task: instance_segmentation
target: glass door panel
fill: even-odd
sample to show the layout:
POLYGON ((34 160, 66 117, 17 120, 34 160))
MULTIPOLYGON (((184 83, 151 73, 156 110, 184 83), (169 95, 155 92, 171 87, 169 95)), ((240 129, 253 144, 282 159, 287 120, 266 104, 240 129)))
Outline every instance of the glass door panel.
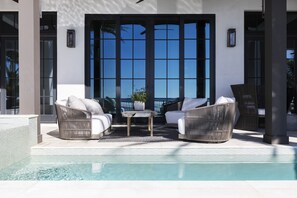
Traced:
POLYGON ((174 100, 180 97, 180 91, 179 87, 180 81, 180 38, 179 34, 180 28, 179 22, 175 23, 159 23, 154 25, 154 88, 154 110, 159 113, 161 113, 161 107, 165 102, 174 100))
POLYGON ((54 103, 56 100, 56 47, 56 43, 55 39, 51 38, 41 38, 40 45, 40 105, 41 121, 44 122, 55 121, 55 116, 54 103))
POLYGON ((290 110, 289 107, 291 102, 293 102, 295 107, 296 107, 296 84, 296 55, 295 57, 296 49, 296 40, 288 40, 287 45, 286 57, 287 69, 287 109, 291 111, 293 112, 291 113, 296 113, 296 108, 290 110))
POLYGON ((18 43, 17 39, 5 39, 4 42, 4 51, 5 79, 5 85, 6 91, 4 92, 6 96, 6 102, 6 108, 5 113, 8 114, 18 114, 19 112, 19 60, 18 43))
POLYGON ((121 72, 120 76, 121 90, 121 95, 120 99, 121 103, 121 110, 133 110, 133 105, 131 100, 131 96, 134 92, 139 90, 146 89, 146 29, 145 25, 141 24, 133 23, 125 23, 123 22, 120 26, 121 34, 120 39, 121 37, 120 48, 120 64, 121 72))

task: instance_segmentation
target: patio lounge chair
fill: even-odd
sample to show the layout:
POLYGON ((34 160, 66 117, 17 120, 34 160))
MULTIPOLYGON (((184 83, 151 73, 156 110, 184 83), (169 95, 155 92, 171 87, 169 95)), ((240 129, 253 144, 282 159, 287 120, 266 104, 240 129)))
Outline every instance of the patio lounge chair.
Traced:
POLYGON ((79 99, 71 95, 67 100, 62 100, 56 101, 55 105, 57 114, 60 138, 65 139, 98 139, 110 131, 112 120, 112 114, 104 114, 99 104, 95 101, 88 99, 79 99))
POLYGON ((165 106, 165 115, 167 126, 177 127, 178 121, 178 120, 184 116, 185 112, 185 111, 199 107, 204 106, 207 104, 207 99, 205 98, 194 98, 196 99, 188 98, 184 98, 184 100, 182 101, 177 101, 175 102, 165 106))
POLYGON ((186 111, 184 117, 178 120, 178 124, 179 136, 180 139, 203 142, 212 143, 227 142, 232 136, 233 128, 235 120, 236 112, 236 106, 237 104, 233 101, 228 100, 223 102, 217 102, 216 104, 208 106, 198 108, 186 111))
POLYGON ((238 103, 238 107, 240 115, 236 125, 235 128, 243 130, 250 130, 255 131, 258 129, 259 125, 259 117, 264 118, 265 116, 265 109, 263 108, 258 108, 257 89, 258 88, 254 85, 244 84, 240 84, 236 85, 231 85, 232 92, 238 103))

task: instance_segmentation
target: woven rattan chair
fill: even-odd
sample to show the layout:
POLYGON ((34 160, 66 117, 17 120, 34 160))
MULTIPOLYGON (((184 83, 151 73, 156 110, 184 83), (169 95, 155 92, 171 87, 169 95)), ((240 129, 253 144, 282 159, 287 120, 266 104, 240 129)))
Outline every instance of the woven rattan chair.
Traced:
POLYGON ((229 140, 232 136, 233 129, 236 113, 236 103, 232 102, 232 103, 217 104, 190 110, 186 111, 183 119, 179 119, 178 123, 179 131, 179 138, 182 139, 194 141, 213 143, 225 142, 229 140))
POLYGON ((236 85, 231 85, 231 88, 234 96, 238 104, 238 107, 240 115, 236 125, 235 128, 243 130, 249 130, 256 131, 258 128, 259 124, 259 116, 265 116, 265 112, 264 108, 263 111, 259 111, 258 107, 257 96, 257 87, 253 85, 245 84, 240 84, 236 85), (259 112, 261 112, 261 115, 259 115, 259 112))
POLYGON ((74 139, 98 139, 104 135, 105 133, 109 133, 111 127, 111 123, 112 119, 111 115, 106 114, 102 115, 93 115, 89 111, 71 108, 65 105, 59 101, 55 103, 57 117, 58 121, 59 133, 60 138, 69 140, 74 139))

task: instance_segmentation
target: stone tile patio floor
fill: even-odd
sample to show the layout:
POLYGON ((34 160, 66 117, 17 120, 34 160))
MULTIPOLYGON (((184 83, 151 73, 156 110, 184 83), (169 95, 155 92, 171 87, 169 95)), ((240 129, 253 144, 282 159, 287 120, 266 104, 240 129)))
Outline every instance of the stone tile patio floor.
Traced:
MULTIPOLYGON (((87 198, 134 197, 171 197, 169 198, 185 197, 189 198, 193 197, 248 198, 278 198, 282 197, 291 198, 297 198, 297 181, 181 181, 87 181, 0 181, 0 191, 1 197, 10 198, 33 198, 38 197, 49 198, 58 197, 68 198, 89 197, 87 198)), ((297 132, 289 132, 290 138, 290 145, 270 145, 262 142, 263 132, 255 132, 235 130, 233 137, 229 142, 218 144, 209 144, 179 141, 169 142, 140 143, 134 142, 101 142, 96 140, 84 141, 77 140, 73 141, 63 140, 47 134, 49 132, 57 129, 57 125, 53 124, 42 124, 41 128, 43 136, 43 142, 32 148, 32 155, 66 155, 70 154, 83 155, 96 155, 100 154, 107 155, 143 155, 157 154, 162 155, 166 154, 181 155, 203 154, 208 155, 212 154, 216 155, 221 154, 240 155, 245 154, 249 155, 262 154, 268 155, 287 154, 296 156, 297 140, 297 132)))

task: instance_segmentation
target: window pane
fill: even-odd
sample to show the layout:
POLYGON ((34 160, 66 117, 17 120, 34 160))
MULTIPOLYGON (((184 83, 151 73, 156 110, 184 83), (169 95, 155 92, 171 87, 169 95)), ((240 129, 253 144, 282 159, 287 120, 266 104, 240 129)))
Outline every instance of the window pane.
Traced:
POLYGON ((157 41, 159 40, 155 41, 155 58, 166 58, 166 41, 157 41))
POLYGON ((134 92, 140 90, 141 89, 145 89, 146 88, 145 84, 145 80, 134 80, 134 92))
POLYGON ((115 44, 116 46, 115 40, 105 40, 103 41, 102 41, 104 45, 104 49, 100 49, 103 51, 103 55, 102 59, 103 57, 106 58, 116 58, 116 51, 115 44))
POLYGON ((207 79, 205 81, 205 96, 206 98, 210 98, 210 81, 211 80, 207 79))
POLYGON ((205 40, 205 54, 206 58, 210 58, 210 41, 209 40, 205 40))
POLYGON ((166 78, 167 76, 166 65, 166 61, 164 60, 156 60, 155 63, 155 78, 166 78))
POLYGON ((145 39, 146 33, 146 28, 142 25, 134 25, 134 39, 145 39))
POLYGON ((185 58, 197 58, 196 40, 185 40, 185 58))
POLYGON ((166 29, 167 29, 166 25, 155 25, 155 30, 154 28, 155 32, 154 30, 155 34, 155 39, 164 39, 168 38, 166 36, 166 29))
POLYGON ((155 80, 155 98, 166 98, 166 80, 155 80))
POLYGON ((53 78, 43 78, 44 88, 43 86, 45 93, 44 92, 45 96, 51 96, 55 95, 52 93, 54 93, 53 88, 53 78))
POLYGON ((131 33, 133 33, 132 29, 132 25, 130 24, 126 24, 128 25, 121 25, 121 39, 132 39, 133 34, 131 33))
POLYGON ((44 62, 43 66, 45 67, 43 67, 44 71, 43 76, 40 77, 53 77, 53 60, 45 60, 42 62, 44 62))
POLYGON ((100 38, 110 39, 114 39, 116 35, 116 24, 111 22, 104 22, 100 25, 99 29, 100 27, 101 33, 100 31, 101 35, 100 38))
POLYGON ((196 33, 197 30, 196 23, 186 23, 184 26, 184 37, 187 38, 196 39, 197 35, 197 31, 196 33))
POLYGON ((134 78, 145 78, 145 72, 146 74, 145 69, 146 69, 145 66, 145 60, 135 60, 134 63, 134 78))
POLYGON ((206 39, 210 39, 210 25, 211 24, 207 23, 205 25, 205 37, 206 39))
POLYGON ((53 41, 46 40, 45 39, 43 43, 44 51, 44 58, 48 58, 53 59, 53 58, 54 54, 53 56, 54 48, 53 41))
POLYGON ((131 59, 132 57, 132 41, 130 40, 122 40, 121 43, 121 58, 127 58, 131 59))
POLYGON ((116 76, 116 61, 114 60, 104 60, 104 78, 115 78, 116 76))
POLYGON ((145 41, 143 40, 135 40, 134 43, 134 58, 139 58, 144 59, 145 57, 145 41))
POLYGON ((186 79, 185 82, 185 94, 184 92, 185 97, 194 98, 198 97, 197 96, 197 81, 193 79, 194 80, 190 79, 186 79))
POLYGON ((121 78, 132 78, 132 61, 130 60, 121 60, 121 78))
POLYGON ((115 98, 116 96, 116 84, 115 82, 117 81, 113 80, 111 80, 107 79, 109 80, 104 80, 104 94, 105 98, 107 96, 111 98, 115 98))
POLYGON ((179 60, 169 60, 168 63, 168 78, 179 78, 179 60))
POLYGON ((171 24, 173 25, 168 25, 168 39, 179 39, 179 25, 175 25, 171 24))
POLYGON ((178 98, 179 96, 179 80, 168 80, 168 98, 178 98))
POLYGON ((91 59, 90 62, 90 78, 94 78, 94 59, 91 59))
POLYGON ((210 62, 211 61, 207 60, 205 62, 205 76, 206 78, 210 78, 210 62))
POLYGON ((178 59, 179 57, 179 41, 168 41, 168 58, 171 59, 178 59))
POLYGON ((121 98, 130 98, 132 94, 132 80, 121 80, 121 98))
POLYGON ((184 65, 185 69, 185 78, 196 78, 197 76, 197 71, 196 60, 185 60, 185 67, 184 65))

